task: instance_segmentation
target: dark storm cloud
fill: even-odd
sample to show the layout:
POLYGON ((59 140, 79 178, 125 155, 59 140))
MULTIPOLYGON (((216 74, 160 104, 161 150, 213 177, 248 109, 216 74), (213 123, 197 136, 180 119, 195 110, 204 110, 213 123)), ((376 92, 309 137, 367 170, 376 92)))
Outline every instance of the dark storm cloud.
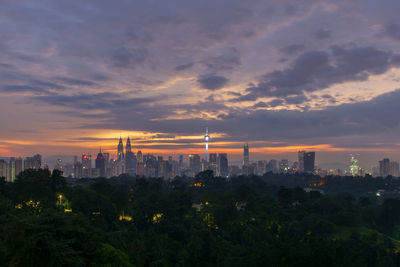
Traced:
POLYGON ((241 64, 240 57, 235 49, 231 49, 231 50, 228 54, 210 58, 205 60, 200 63, 202 63, 207 67, 210 72, 216 72, 221 71, 232 70, 241 64))
POLYGON ((330 37, 331 37, 331 31, 327 29, 319 29, 314 33, 314 37, 318 39, 326 39, 330 37))
POLYGON ((294 45, 290 45, 280 48, 279 50, 282 54, 287 55, 291 55, 296 54, 304 50, 305 48, 305 46, 300 44, 292 44, 294 45))
POLYGON ((95 83, 91 81, 85 80, 76 79, 72 78, 62 77, 57 77, 56 79, 60 81, 69 85, 87 86, 91 86, 95 85, 95 83))
POLYGON ((393 23, 389 23, 384 26, 384 33, 386 36, 398 41, 400 41, 400 28, 399 24, 393 23))
POLYGON ((145 61, 148 55, 148 53, 146 49, 142 48, 131 48, 121 47, 113 51, 112 56, 112 60, 113 64, 117 67, 126 68, 131 67, 135 67, 136 65, 145 61))
POLYGON ((177 132, 191 134, 196 133, 200 127, 207 126, 211 129, 217 129, 230 135, 239 140, 244 137, 254 140, 263 140, 268 139, 272 140, 281 139, 293 140, 300 139, 335 137, 357 135, 364 135, 394 130, 399 126, 400 122, 399 112, 400 90, 381 95, 369 101, 361 102, 353 104, 344 104, 337 106, 329 107, 324 110, 311 110, 307 111, 287 110, 260 110, 244 112, 237 110, 229 110, 229 115, 224 117, 224 120, 205 120, 201 119, 179 120, 141 121, 140 125, 136 125, 135 129, 160 131, 165 132, 166 128, 173 132, 177 132))
MULTIPOLYGON (((65 95, 52 95, 36 96, 31 99, 43 103, 60 106, 64 106, 75 109, 86 110, 102 109, 105 111, 111 111, 115 109, 123 109, 127 107, 135 107, 139 108, 141 105, 154 102, 159 99, 157 97, 147 98, 124 98, 121 95, 113 93, 100 93, 96 94, 87 94, 65 95)), ((164 98, 166 96, 159 96, 164 98)))
POLYGON ((193 63, 187 63, 189 64, 184 64, 176 66, 174 69, 176 71, 180 71, 184 70, 189 69, 195 64, 193 63))
POLYGON ((246 89, 247 94, 237 98, 241 101, 255 100, 261 97, 273 96, 277 97, 298 96, 304 94, 304 92, 312 92, 327 88, 332 85, 350 81, 364 81, 371 75, 381 74, 386 72, 394 63, 390 60, 394 57, 392 53, 381 50, 371 47, 358 47, 346 48, 335 46, 330 49, 330 52, 320 51, 311 51, 304 53, 295 59, 291 66, 286 69, 273 71, 262 76, 257 86, 252 86, 246 89))
POLYGON ((223 76, 215 75, 201 75, 203 76, 199 76, 197 81, 203 89, 213 90, 217 90, 222 88, 228 83, 228 79, 223 76))
POLYGON ((47 90, 43 88, 26 85, 6 85, 2 87, 2 91, 9 92, 29 92, 40 93, 47 92, 47 90))

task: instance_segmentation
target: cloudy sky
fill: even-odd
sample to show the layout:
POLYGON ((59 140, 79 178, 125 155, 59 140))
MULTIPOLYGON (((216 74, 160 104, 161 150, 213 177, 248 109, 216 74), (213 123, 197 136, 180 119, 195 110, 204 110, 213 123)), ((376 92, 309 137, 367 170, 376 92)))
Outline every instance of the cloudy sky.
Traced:
POLYGON ((160 154, 203 153, 204 127, 209 127, 212 139, 211 152, 228 152, 232 160, 240 160, 244 142, 249 142, 253 160, 288 157, 295 159, 298 149, 316 150, 319 165, 347 162, 349 152, 358 153, 366 166, 385 156, 400 161, 400 105, 400 20, 398 13, 400 2, 396 0, 374 1, 271 0, 265 1, 213 0, 147 1, 125 0, 112 1, 44 0, 30 1, 0 0, 0 156, 30 155, 37 152, 46 155, 78 155, 84 152, 95 153, 100 146, 114 154, 118 137, 132 136, 134 150, 160 154))

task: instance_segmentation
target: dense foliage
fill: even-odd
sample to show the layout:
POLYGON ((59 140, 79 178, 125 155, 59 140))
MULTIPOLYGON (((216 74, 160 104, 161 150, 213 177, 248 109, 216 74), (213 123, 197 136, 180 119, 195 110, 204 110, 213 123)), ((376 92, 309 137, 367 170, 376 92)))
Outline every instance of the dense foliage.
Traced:
POLYGON ((19 175, 15 183, 0 182, 0 266, 7 266, 400 266, 400 200, 393 198, 381 198, 367 192, 374 192, 382 187, 396 189, 398 180, 367 178, 332 178, 321 182, 322 178, 314 177, 268 175, 247 177, 235 177, 229 180, 212 176, 211 172, 204 172, 192 179, 178 177, 171 181, 133 177, 121 177, 110 179, 86 179, 69 183, 56 171, 51 173, 47 170, 28 170, 19 175), (324 188, 327 194, 314 191, 307 193, 298 186, 324 188), (339 184, 344 189, 341 193, 339 184))

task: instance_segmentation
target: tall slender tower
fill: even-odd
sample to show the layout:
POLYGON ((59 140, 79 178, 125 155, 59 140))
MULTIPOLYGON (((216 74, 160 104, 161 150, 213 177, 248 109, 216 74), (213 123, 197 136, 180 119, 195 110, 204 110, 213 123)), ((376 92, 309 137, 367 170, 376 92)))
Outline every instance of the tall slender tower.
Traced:
POLYGON ((243 165, 249 165, 249 147, 248 143, 246 143, 244 144, 243 157, 243 165))
POLYGON ((126 154, 131 152, 131 142, 129 136, 128 137, 126 145, 126 154))
POLYGON ((121 136, 119 141, 118 148, 118 160, 123 160, 124 158, 123 144, 122 139, 121 136))
POLYGON ((206 129, 206 133, 204 138, 206 145, 206 162, 209 162, 208 146, 209 137, 208 132, 208 126, 206 129))

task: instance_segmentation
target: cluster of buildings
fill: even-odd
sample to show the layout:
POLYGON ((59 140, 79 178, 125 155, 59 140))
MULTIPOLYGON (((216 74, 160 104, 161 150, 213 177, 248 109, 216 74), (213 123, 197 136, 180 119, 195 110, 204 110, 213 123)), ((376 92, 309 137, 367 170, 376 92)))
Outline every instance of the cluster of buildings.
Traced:
POLYGON ((11 157, 8 161, 3 159, 0 159, 0 177, 5 177, 6 181, 13 182, 14 182, 18 174, 27 169, 38 169, 42 168, 42 156, 38 154, 37 154, 32 157, 28 157, 24 158, 22 157, 14 158, 16 157, 11 157))
MULTIPOLYGON (((228 165, 228 157, 226 153, 209 153, 208 144, 210 137, 207 129, 204 137, 205 145, 205 157, 203 158, 198 154, 191 154, 184 160, 184 155, 179 155, 178 160, 174 160, 172 156, 165 158, 159 155, 143 154, 140 150, 135 154, 132 149, 131 140, 127 138, 125 147, 122 138, 119 139, 116 159, 111 159, 109 153, 100 151, 95 158, 88 154, 83 154, 80 159, 76 155, 71 163, 64 164, 61 158, 57 160, 54 168, 63 172, 66 177, 79 178, 113 177, 123 175, 153 177, 161 177, 172 179, 177 176, 185 176, 192 177, 201 171, 210 170, 217 176, 226 177, 244 174, 249 175, 255 174, 260 175, 270 172, 279 174, 310 173, 317 174, 321 176, 334 175, 342 176, 346 175, 357 176, 365 176, 365 169, 359 167, 357 158, 351 154, 350 164, 347 171, 337 169, 323 170, 315 167, 316 152, 307 151, 299 151, 297 155, 297 161, 292 162, 287 159, 277 160, 266 160, 250 161, 249 144, 245 143, 243 147, 243 164, 228 165)), ((7 181, 14 181, 18 174, 27 169, 48 168, 42 165, 42 156, 38 154, 32 157, 25 157, 12 158, 8 160, 0 159, 0 177, 6 177, 7 181)), ((399 177, 399 163, 386 159, 379 161, 379 167, 374 167, 370 175, 383 177, 390 176, 399 177)))
POLYGON ((135 154, 132 150, 132 148, 129 136, 124 147, 122 138, 120 138, 117 148, 117 159, 110 159, 110 154, 100 150, 93 162, 92 156, 88 154, 83 154, 80 161, 76 155, 72 164, 63 164, 62 160, 57 160, 56 166, 53 168, 63 171, 65 176, 74 178, 105 177, 110 177, 124 175, 134 176, 136 175, 150 177, 163 177, 171 179, 177 176, 193 176, 202 171, 207 170, 211 170, 218 176, 229 176, 228 159, 226 152, 217 154, 213 153, 207 154, 207 159, 201 159, 199 154, 190 154, 186 163, 183 155, 179 155, 178 161, 174 160, 171 155, 166 159, 161 155, 143 154, 140 150, 135 154))
POLYGON ((386 158, 380 161, 379 162, 379 167, 374 170, 374 172, 375 176, 379 176, 377 175, 378 173, 380 177, 386 177, 390 175, 391 176, 395 177, 399 177, 399 163, 394 161, 390 161, 390 159, 386 158))

